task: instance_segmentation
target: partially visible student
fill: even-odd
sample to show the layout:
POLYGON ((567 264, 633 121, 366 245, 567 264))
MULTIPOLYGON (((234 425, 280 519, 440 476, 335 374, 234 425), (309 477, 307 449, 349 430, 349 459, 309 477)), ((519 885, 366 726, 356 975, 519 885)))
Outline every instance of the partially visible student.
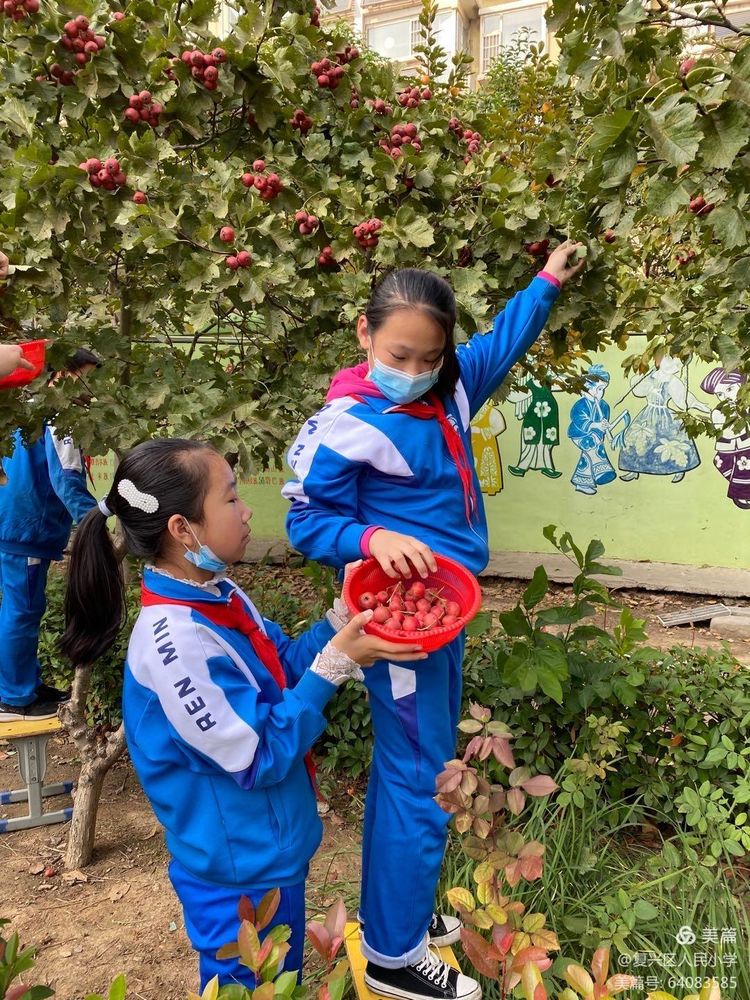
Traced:
MULTIPOLYGON (((19 430, 15 435, 11 454, 1 461, 6 480, 0 491, 0 637, 0 722, 53 717, 66 694, 42 682, 37 652, 40 623, 46 607, 46 584, 50 561, 61 560, 74 522, 79 522, 97 502, 86 487, 86 473, 82 453, 70 436, 58 437, 53 423, 46 423, 41 437, 32 444, 25 443, 19 430)), ((69 360, 64 371, 54 375, 81 378, 102 363, 91 351, 80 347, 69 360)))

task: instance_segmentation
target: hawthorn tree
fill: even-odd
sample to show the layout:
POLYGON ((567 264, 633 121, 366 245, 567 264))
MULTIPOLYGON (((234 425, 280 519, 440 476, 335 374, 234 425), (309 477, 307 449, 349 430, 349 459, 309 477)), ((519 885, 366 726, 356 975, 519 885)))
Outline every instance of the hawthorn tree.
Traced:
MULTIPOLYGON (((750 369, 747 357, 747 125, 750 61, 745 33, 738 30, 687 65, 684 27, 672 24, 677 4, 582 4, 558 0, 551 10, 562 48, 559 70, 535 52, 519 75, 518 99, 509 104, 464 93, 465 59, 457 58, 450 72, 430 28, 436 5, 425 2, 421 77, 398 81, 392 66, 361 49, 344 26, 323 32, 311 0, 227 0, 239 16, 227 39, 212 35, 218 0, 135 0, 122 8, 95 0, 6 0, 0 15, 0 243, 17 270, 1 302, 4 337, 19 339, 19 328, 50 339, 49 360, 57 365, 82 342, 99 352, 106 364, 90 377, 95 403, 83 407, 75 380, 0 397, 0 438, 20 424, 33 437, 50 414, 90 453, 124 449, 157 434, 204 436, 243 467, 279 456, 294 427, 319 404, 332 370, 353 356, 353 324, 377 278, 394 266, 421 264, 451 279, 459 304, 459 337, 487 326, 494 312, 540 268, 550 244, 569 235, 587 240, 591 265, 558 306, 531 364, 573 376, 599 346, 641 331, 651 337, 647 354, 660 347, 750 369)), ((68 721, 84 757, 69 865, 86 861, 103 771, 123 748, 121 731, 102 749, 84 723, 88 667, 78 672, 68 721)))
MULTIPOLYGON (((588 234, 594 259, 607 262, 610 298, 606 315, 607 336, 628 352, 628 336, 635 331, 648 336, 647 350, 625 355, 624 366, 645 370, 657 350, 666 350, 684 359, 697 358, 750 374, 750 260, 747 206, 750 193, 750 28, 734 22, 722 1, 686 5, 668 0, 587 5, 567 0, 554 0, 548 16, 561 44, 560 57, 546 103, 535 128, 528 126, 522 140, 537 184, 551 176, 555 186, 544 192, 545 215, 552 220, 566 216, 574 230, 588 234)), ((746 424, 750 410, 750 386, 743 387, 733 417, 746 424)), ((693 430, 706 429, 697 419, 688 420, 693 430)), ((501 111, 498 124, 509 126, 501 111)))
MULTIPOLYGON (((317 405, 332 368, 352 355, 352 325, 377 277, 394 265, 424 263, 454 278, 464 334, 488 321, 491 311, 540 263, 520 251, 528 221, 537 219, 541 208, 523 177, 504 163, 505 155, 472 135, 470 119, 450 129, 451 105, 460 103, 461 58, 444 86, 434 82, 443 60, 429 29, 434 9, 425 9, 424 81, 398 82, 390 65, 358 51, 344 28, 323 34, 310 2, 243 4, 229 38, 216 38, 207 29, 216 12, 212 0, 141 0, 122 10, 84 0, 77 6, 29 1, 2 7, 0 62, 0 241, 17 270, 2 303, 6 333, 18 339, 20 329, 50 339, 49 360, 58 366, 77 344, 86 343, 101 355, 105 365, 89 379, 95 403, 82 407, 80 385, 71 378, 26 394, 3 394, 0 434, 6 442, 16 424, 33 437, 49 414, 90 453, 124 449, 153 434, 202 435, 243 466, 279 454, 294 424, 317 405), (502 231, 492 219, 501 206, 513 215, 502 231)), ((122 728, 103 743, 85 721, 92 665, 81 664, 63 717, 83 759, 66 862, 72 868, 87 863, 93 847, 96 809, 105 773, 125 748, 122 728)), ((579 290, 578 313, 595 321, 594 304, 579 290)))

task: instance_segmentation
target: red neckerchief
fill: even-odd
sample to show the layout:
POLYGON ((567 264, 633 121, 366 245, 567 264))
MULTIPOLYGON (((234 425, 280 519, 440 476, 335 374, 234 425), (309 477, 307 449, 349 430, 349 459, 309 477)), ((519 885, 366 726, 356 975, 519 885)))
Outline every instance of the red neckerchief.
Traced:
MULTIPOLYGON (((288 686, 286 675, 275 644, 261 629, 251 614, 249 609, 236 591, 232 591, 228 605, 205 601, 192 601, 164 597, 149 590, 142 581, 141 594, 141 603, 143 607, 163 604, 170 605, 187 606, 197 611, 214 624, 237 631, 248 638, 257 657, 266 668, 282 691, 288 686)), ((311 750, 305 754, 304 760, 313 788, 318 796, 315 767, 311 750)))
POLYGON ((92 456, 88 455, 83 457, 83 459, 87 475, 92 485, 96 489, 96 484, 93 477, 91 470, 92 462, 92 456))
MULTIPOLYGON (((460 477, 464 496, 466 517, 470 525, 477 508, 477 499, 472 470, 463 441, 453 422, 448 419, 443 403, 436 394, 431 393, 426 401, 396 405, 388 409, 388 413, 402 413, 422 419, 437 419, 446 445, 460 477)), ((360 402, 365 401, 354 395, 360 402)))

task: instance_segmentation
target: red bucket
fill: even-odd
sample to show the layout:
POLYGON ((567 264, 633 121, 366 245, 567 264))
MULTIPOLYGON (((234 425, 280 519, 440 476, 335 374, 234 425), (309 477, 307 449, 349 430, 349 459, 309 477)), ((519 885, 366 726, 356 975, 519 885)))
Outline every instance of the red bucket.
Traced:
POLYGON ((34 365, 33 369, 19 368, 0 380, 0 389, 8 389, 23 386, 30 383, 42 373, 45 361, 46 340, 42 339, 24 343, 19 345, 25 358, 34 365))
MULTIPOLYGON (((437 572, 431 573, 424 580, 417 575, 399 580, 406 591, 412 583, 420 581, 425 585, 428 597, 431 593, 439 596, 443 601, 457 603, 461 611, 460 620, 447 626, 438 625, 428 630, 409 631, 390 629, 371 621, 365 627, 365 631, 392 643, 409 644, 418 644, 427 652, 435 651, 451 642, 480 609, 482 596, 478 581, 464 566, 449 558, 435 553, 437 572)), ((351 612, 357 615, 362 609, 359 602, 362 595, 369 592, 375 594, 383 590, 390 592, 398 581, 388 576, 375 559, 369 558, 347 576, 343 589, 343 597, 351 612)))

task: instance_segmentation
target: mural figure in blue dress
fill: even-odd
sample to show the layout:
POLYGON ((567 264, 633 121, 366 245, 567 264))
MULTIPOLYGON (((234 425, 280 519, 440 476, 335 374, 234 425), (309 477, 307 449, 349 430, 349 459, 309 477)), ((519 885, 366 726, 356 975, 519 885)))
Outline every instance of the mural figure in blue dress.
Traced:
POLYGON ((670 406, 683 411, 691 408, 706 414, 710 413, 710 408, 695 397, 680 377, 681 361, 664 354, 657 362, 655 368, 644 376, 638 375, 631 380, 630 394, 646 400, 646 404, 635 417, 625 432, 623 445, 618 458, 622 481, 635 481, 642 474, 666 476, 671 474, 673 484, 682 481, 686 473, 700 465, 700 458, 695 443, 689 438, 682 421, 670 406))
POLYGON ((577 492, 589 495, 596 495, 598 487, 605 485, 616 479, 616 473, 608 456, 606 448, 607 433, 612 438, 613 428, 610 424, 610 407, 603 397, 610 379, 609 372, 600 364, 594 364, 588 369, 581 398, 572 406, 567 437, 582 451, 571 480, 577 492))

